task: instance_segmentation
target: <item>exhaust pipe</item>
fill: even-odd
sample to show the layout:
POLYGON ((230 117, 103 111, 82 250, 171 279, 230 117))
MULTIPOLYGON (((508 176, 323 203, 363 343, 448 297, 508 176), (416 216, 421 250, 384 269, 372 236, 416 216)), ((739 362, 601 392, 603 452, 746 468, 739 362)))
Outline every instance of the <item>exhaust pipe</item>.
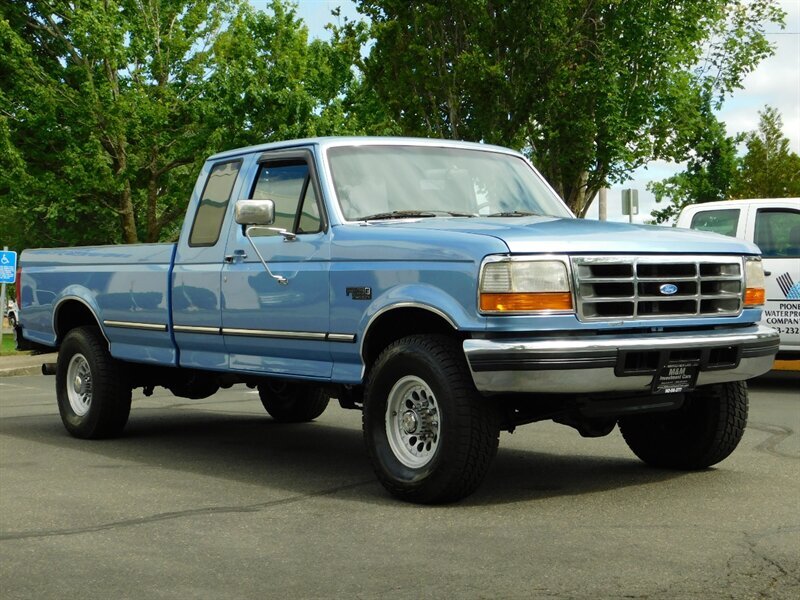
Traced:
POLYGON ((55 375, 57 368, 57 363, 43 363, 41 369, 43 375, 55 375))

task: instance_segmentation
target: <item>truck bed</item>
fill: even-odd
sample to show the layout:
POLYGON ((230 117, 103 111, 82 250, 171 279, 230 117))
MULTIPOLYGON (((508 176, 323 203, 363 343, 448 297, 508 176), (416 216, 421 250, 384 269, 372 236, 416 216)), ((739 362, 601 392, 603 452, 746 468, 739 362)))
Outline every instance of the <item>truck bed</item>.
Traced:
POLYGON ((20 292, 25 311, 25 337, 37 343, 53 347, 58 343, 56 327, 61 310, 77 302, 91 310, 102 325, 113 355, 120 359, 163 364, 176 364, 176 351, 168 329, 170 314, 169 278, 176 244, 138 244, 126 245, 25 250, 20 261, 24 268, 20 292))

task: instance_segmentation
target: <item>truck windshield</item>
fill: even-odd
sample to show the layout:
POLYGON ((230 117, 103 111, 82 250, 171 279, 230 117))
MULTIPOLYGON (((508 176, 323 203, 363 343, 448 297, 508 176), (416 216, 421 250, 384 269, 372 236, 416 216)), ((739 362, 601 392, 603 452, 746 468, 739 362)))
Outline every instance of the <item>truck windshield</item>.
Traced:
POLYGON ((562 203, 525 162, 517 156, 482 150, 418 146, 368 145, 335 147, 327 150, 335 191, 344 216, 349 221, 419 217, 454 216, 518 217, 532 215, 571 217, 562 203))

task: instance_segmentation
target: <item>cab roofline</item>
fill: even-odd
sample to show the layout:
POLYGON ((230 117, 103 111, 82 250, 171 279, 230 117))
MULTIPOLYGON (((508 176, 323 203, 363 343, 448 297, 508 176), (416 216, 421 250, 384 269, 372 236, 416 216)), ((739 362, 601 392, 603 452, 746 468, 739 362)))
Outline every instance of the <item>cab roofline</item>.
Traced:
POLYGON ((377 145, 386 146, 415 146, 457 148, 488 151, 519 156, 525 158, 522 154, 508 148, 488 144, 439 139, 406 137, 354 136, 333 137, 321 137, 307 138, 268 143, 233 149, 212 155, 207 160, 212 161, 240 156, 246 154, 277 150, 317 146, 323 151, 332 147, 377 145))

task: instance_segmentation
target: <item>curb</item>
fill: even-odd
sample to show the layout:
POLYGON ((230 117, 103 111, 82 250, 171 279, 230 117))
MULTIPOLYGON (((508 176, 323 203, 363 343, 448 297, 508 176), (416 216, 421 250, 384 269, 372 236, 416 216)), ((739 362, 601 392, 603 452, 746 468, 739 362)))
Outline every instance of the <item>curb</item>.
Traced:
POLYGON ((58 353, 43 353, 29 356, 16 356, 0 357, 0 377, 42 375, 42 363, 55 362, 58 353), (12 364, 13 366, 3 366, 4 361, 6 365, 12 364), (3 360, 8 357, 8 361, 3 360))
POLYGON ((4 377, 38 375, 42 375, 41 364, 39 365, 29 366, 0 369, 0 378, 4 377))

